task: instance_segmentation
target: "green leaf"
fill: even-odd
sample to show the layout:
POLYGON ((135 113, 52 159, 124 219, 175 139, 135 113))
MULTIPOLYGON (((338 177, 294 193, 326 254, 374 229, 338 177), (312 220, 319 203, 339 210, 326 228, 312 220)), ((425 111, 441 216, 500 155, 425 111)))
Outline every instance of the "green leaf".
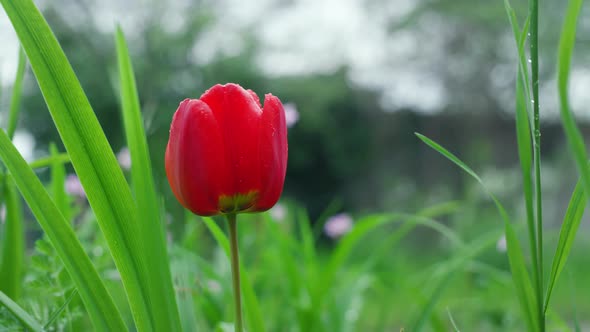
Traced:
POLYGON ((25 235, 22 211, 20 200, 13 181, 8 177, 4 182, 4 195, 6 207, 6 220, 2 242, 3 247, 2 252, 2 257, 0 257, 0 290, 14 300, 18 300, 21 294, 23 273, 23 266, 25 254, 25 235))
POLYGON ((428 300, 420 306, 412 322, 409 326, 412 326, 412 331, 421 331, 430 318, 435 306, 444 290, 457 272, 473 259, 486 250, 487 250, 495 245, 500 234, 497 230, 478 238, 468 245, 463 247, 447 262, 445 262, 437 275, 437 279, 432 283, 429 282, 431 290, 425 297, 428 300))
POLYGON ((151 282, 149 258, 144 250, 150 243, 141 236, 138 212, 129 187, 106 138, 82 88, 62 49, 44 18, 31 0, 12 1, 8 0, 0 0, 7 13, 27 55, 53 119, 76 172, 83 186, 90 204, 96 216, 121 276, 138 331, 151 331, 157 326, 163 326, 157 320, 163 316, 157 302, 150 298, 151 288, 160 286, 151 282))
POLYGON ((119 69, 122 111, 127 142, 131 157, 131 170, 132 186, 142 223, 140 238, 144 239, 149 245, 144 249, 150 260, 150 297, 154 306, 152 313, 159 314, 159 318, 154 320, 156 324, 154 328, 158 331, 163 330, 180 331, 181 325, 170 270, 170 266, 165 239, 165 232, 164 225, 161 221, 162 214, 159 207, 159 202, 154 185, 150 157, 141 115, 140 106, 133 70, 123 32, 119 26, 116 33, 117 56, 119 69))
POLYGON ((16 149, 4 131, 0 130, 0 157, 12 176, 22 195, 41 226, 50 240, 77 288, 95 329, 99 331, 125 331, 126 327, 117 308, 94 267, 68 222, 59 211, 40 181, 16 149))
POLYGON ((560 230, 559 240, 553 260, 545 302, 544 310, 547 312, 553 289, 564 267, 568 257, 586 207, 586 197, 582 183, 579 181, 575 188, 569 203, 563 223, 560 230))
POLYGON ((0 291, 0 303, 6 307, 21 323, 29 329, 35 332, 42 332, 43 328, 40 323, 39 323, 23 309, 15 302, 8 297, 7 295, 0 291))
POLYGON ((44 330, 49 330, 51 325, 67 307, 74 297, 78 294, 77 289, 74 289, 70 294, 63 304, 54 312, 52 314, 46 322, 44 326, 44 330))
MULTIPOLYGON (((265 331, 264 319, 252 285, 250 281, 246 270, 240 260, 240 272, 242 293, 244 301, 244 306, 243 306, 245 313, 249 331, 265 331)), ((205 217, 201 218, 217 242, 224 251, 229 260, 231 256, 229 240, 213 219, 205 217)))
POLYGON ((9 117, 8 120, 7 133, 11 140, 14 136, 18 120, 22 90, 23 80, 25 72, 26 66, 26 56, 24 50, 21 48, 19 48, 19 52, 18 63, 15 81, 14 82, 11 100, 9 117))
POLYGON ((458 158, 439 144, 420 134, 416 133, 417 137, 421 139, 426 144, 450 160, 478 181, 482 186, 484 190, 491 198, 504 222, 508 253, 510 266, 514 284, 516 289, 523 313, 525 317, 530 331, 539 331, 539 316, 542 312, 542 308, 535 309, 535 303, 539 303, 532 288, 529 276, 522 251, 517 237, 509 218, 504 208, 497 198, 489 190, 479 176, 469 167, 458 158))
POLYGON ((562 122, 570 148, 574 155, 582 180, 586 193, 590 193, 590 171, 587 164, 587 157, 585 145, 581 134, 573 116, 568 97, 568 83, 571 63, 571 59, 575 42, 577 21, 583 2, 582 0, 570 0, 565 17, 560 39, 558 51, 558 89, 560 104, 560 112, 562 122))

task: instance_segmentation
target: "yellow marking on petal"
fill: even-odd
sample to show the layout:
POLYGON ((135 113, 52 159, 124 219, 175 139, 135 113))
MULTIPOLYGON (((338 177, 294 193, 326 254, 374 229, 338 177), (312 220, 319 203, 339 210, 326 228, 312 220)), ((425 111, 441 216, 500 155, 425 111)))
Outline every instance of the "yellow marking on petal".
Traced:
POLYGON ((252 208, 256 201, 258 197, 258 191, 254 190, 245 194, 225 195, 221 195, 218 202, 219 210, 223 213, 232 213, 245 212, 252 208))

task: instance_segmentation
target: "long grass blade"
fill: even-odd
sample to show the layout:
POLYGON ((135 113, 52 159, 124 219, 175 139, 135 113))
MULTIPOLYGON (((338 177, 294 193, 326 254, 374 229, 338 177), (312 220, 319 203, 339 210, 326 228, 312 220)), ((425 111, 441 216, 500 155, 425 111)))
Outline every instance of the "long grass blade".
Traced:
POLYGON ((558 88, 560 104, 560 111, 562 123, 565 131, 570 148, 573 153, 579 169, 583 185, 586 193, 590 193, 590 170, 588 169, 586 148, 582 136, 573 116, 568 97, 568 83, 571 63, 571 59, 575 42, 577 21, 582 5, 583 0, 571 0, 568 6, 559 44, 558 63, 558 88))
POLYGON ((2 242, 2 257, 0 257, 0 290, 14 300, 19 300, 22 289, 23 267, 25 252, 25 238, 24 227, 21 202, 13 181, 7 177, 4 182, 4 194, 6 210, 6 220, 2 242))
POLYGON ((94 326, 96 331, 125 331, 126 327, 117 308, 94 267, 68 222, 59 211, 40 181, 16 149, 4 131, 0 131, 0 156, 4 164, 10 172, 21 193, 35 216, 55 248, 79 292, 94 326))
POLYGON ((7 308, 22 324, 32 331, 37 332, 43 332, 43 326, 39 323, 23 309, 15 302, 8 297, 7 295, 0 291, 0 304, 7 308))
POLYGON ((148 147, 140 109, 140 105, 131 61, 123 33, 119 26, 116 33, 117 56, 119 69, 122 111, 127 142, 129 147, 132 162, 131 167, 132 187, 139 210, 139 217, 142 222, 141 237, 147 244, 145 251, 150 259, 150 269, 149 273, 152 304, 152 313, 156 313, 161 316, 156 320, 154 328, 159 331, 163 330, 180 331, 181 325, 170 270, 170 265, 166 246, 164 225, 161 221, 160 207, 154 184, 148 147))
POLYGON ((542 261, 542 250, 538 247, 542 246, 542 238, 538 235, 542 230, 537 229, 534 210, 534 196, 533 194, 535 186, 532 181, 533 149, 531 126, 534 126, 534 120, 532 124, 531 123, 529 108, 530 92, 528 76, 528 70, 526 64, 526 53, 524 47, 529 26, 529 22, 528 18, 521 33, 516 17, 516 14, 510 5, 509 1, 505 0, 505 6, 509 20, 513 30, 515 43, 517 48, 519 62, 516 80, 516 99, 515 112, 517 136, 517 142, 519 158, 521 169, 523 191, 524 195, 527 220, 528 232, 533 275, 534 287, 537 303, 537 310, 541 311, 543 292, 542 286, 543 280, 542 261))
POLYGON ((420 308, 411 323, 412 331, 421 331, 429 319, 436 304, 440 298, 444 290, 455 274, 477 256, 495 245, 497 240, 501 232, 495 231, 489 234, 485 234, 459 250, 452 259, 446 262, 436 281, 431 285, 432 291, 425 297, 428 299, 420 308))
POLYGON ((560 232, 558 243, 554 257, 544 306, 544 311, 547 312, 553 289, 564 267, 570 252, 582 218, 586 207, 586 197, 582 183, 578 182, 572 194, 560 232))
POLYGON ((14 135, 16 129, 20 107, 21 101, 22 89, 23 83, 23 79, 25 74, 26 66, 26 55, 23 49, 19 47, 19 52, 17 69, 16 76, 13 87, 10 107, 8 120, 7 131, 8 136, 12 139, 14 135))
POLYGON ((476 173, 456 156, 437 143, 420 134, 415 134, 426 144, 450 160, 478 181, 493 201, 504 223, 507 242, 508 257, 514 284, 516 289, 523 313, 526 319, 528 327, 530 331, 539 331, 540 325, 539 310, 535 310, 538 301, 532 288, 525 262, 516 233, 503 206, 488 188, 476 173))
POLYGON ((99 223, 117 267, 120 273, 138 331, 150 331, 161 324, 154 322, 163 316, 155 310, 158 305, 150 297, 150 282, 148 258, 143 250, 144 243, 149 239, 142 239, 138 217, 138 212, 129 187, 106 138, 82 88, 62 49, 44 18, 31 0, 12 1, 8 0, 0 0, 16 32, 27 55, 53 119, 99 223))

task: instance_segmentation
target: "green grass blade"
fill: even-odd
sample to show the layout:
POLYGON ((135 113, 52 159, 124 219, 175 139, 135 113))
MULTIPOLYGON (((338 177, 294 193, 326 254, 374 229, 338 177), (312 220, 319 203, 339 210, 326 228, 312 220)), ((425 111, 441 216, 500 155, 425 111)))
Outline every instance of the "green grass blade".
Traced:
POLYGON ((79 292, 96 331, 125 331, 126 327, 117 308, 94 267, 68 222, 62 215, 37 177, 16 149, 4 131, 0 131, 0 157, 12 176, 22 195, 41 226, 51 241, 79 292))
POLYGON ((149 239, 142 239, 136 206, 129 187, 106 138, 82 88, 62 49, 44 18, 31 0, 14 1, 0 0, 25 50, 53 119, 74 167, 87 195, 88 200, 96 216, 121 276, 138 331, 151 331, 157 324, 154 320, 160 319, 162 314, 151 310, 157 306, 150 298, 150 288, 149 263, 143 247, 149 239))
POLYGON ((501 233, 497 231, 480 237, 469 244, 460 249, 458 253, 450 260, 446 262, 437 279, 431 287, 432 291, 425 297, 428 299, 420 308, 409 326, 412 326, 412 331, 421 331, 429 320, 436 304, 440 298, 444 290, 455 274, 473 259, 486 250, 495 246, 497 240, 501 233))
POLYGON ((587 154, 583 138, 576 123, 571 110, 568 97, 568 84, 572 55, 575 42, 577 21, 582 5, 583 0, 570 0, 564 21, 559 44, 558 59, 558 89, 560 104, 560 112, 562 122, 570 148, 575 157, 586 193, 590 193, 590 173, 587 163, 587 154))
MULTIPOLYGON (((244 303, 243 307, 245 312, 247 325, 249 331, 265 331, 264 317, 263 316, 253 287, 250 281, 246 270, 240 261, 240 267, 241 285, 244 303)), ((230 246, 229 241, 221 229, 212 218, 201 218, 217 242, 222 248, 229 260, 230 256, 230 246)))
POLYGON ((564 267, 568 257, 586 207, 586 197, 582 183, 578 182, 572 194, 560 232, 558 243, 553 260, 545 302, 544 310, 547 312, 553 289, 564 267))
POLYGON ((524 314, 527 319, 527 324, 531 332, 540 331, 539 323, 540 321, 538 317, 539 312, 536 307, 535 294, 531 283, 517 235, 511 223, 505 221, 505 231, 509 263, 512 275, 513 282, 524 314))
MULTIPOLYGON (((372 215, 365 217, 357 222, 349 233, 341 239, 322 272, 318 289, 320 290, 318 295, 320 298, 328 292, 330 285, 334 284, 336 278, 339 270, 353 251, 354 247, 361 242, 365 235, 379 227, 385 225, 399 222, 403 223, 400 228, 390 234, 382 246, 375 250, 374 254, 367 258, 366 263, 368 267, 378 260, 384 252, 386 252, 409 232, 418 225, 424 225, 433 229, 457 243, 462 242, 449 229, 442 227, 431 220, 420 215, 413 215, 396 213, 384 214, 372 215)), ((442 213, 448 210, 441 210, 442 213)))
POLYGON ((122 30, 118 28, 116 34, 116 43, 120 80, 121 99, 123 118, 127 141, 131 157, 131 168, 132 186, 139 211, 139 217, 142 222, 141 236, 149 245, 145 248, 147 255, 150 259, 150 287, 152 303, 155 307, 151 311, 160 315, 154 327, 158 331, 163 330, 180 331, 181 325, 170 270, 170 266, 165 239, 164 225, 161 221, 160 205, 156 192, 153 179, 150 157, 141 115, 140 106, 131 60, 122 30))
POLYGON ((46 330, 50 330, 51 325, 60 315, 67 307, 74 297, 78 294, 77 289, 74 289, 70 294, 63 304, 54 312, 52 314, 49 318, 45 324, 43 328, 46 330))
POLYGON ((64 184, 66 177, 66 173, 64 165, 58 158, 59 153, 55 144, 51 143, 49 147, 50 151, 51 157, 53 157, 51 165, 51 191, 52 197, 56 205, 66 220, 70 220, 70 209, 69 204, 68 197, 66 193, 64 184))
POLYGON ((532 172, 533 160, 533 149, 530 112, 529 107, 530 94, 529 87, 528 70, 526 64, 526 54, 524 47, 530 22, 527 18, 523 31, 521 32, 517 22, 515 11, 511 7, 508 0, 505 0, 505 6, 510 23, 513 29, 514 37, 518 53, 519 62, 516 80, 516 99, 515 112, 517 136, 517 142, 519 158, 521 169, 523 192, 524 193, 529 241, 529 249, 532 254, 531 256, 535 294, 537 301, 537 309, 541 308, 543 295, 542 284, 543 273, 539 246, 542 239, 538 238, 537 228, 534 211, 534 197, 533 192, 535 187, 532 180, 533 176, 532 172))
POLYGON ((540 320, 538 316, 542 310, 535 310, 535 303, 539 303, 532 288, 525 262, 519 242, 515 232, 507 214, 504 208, 497 198, 489 190, 478 175, 469 167, 453 154, 437 143, 422 135, 417 133, 416 135, 426 144, 450 160, 477 180, 482 186, 485 191, 491 198, 504 222, 509 260, 514 284, 516 289, 523 313, 525 316, 530 331, 538 331, 540 320))
POLYGON ((23 309, 15 302, 8 297, 7 295, 0 291, 0 304, 4 306, 25 326, 32 331, 37 332, 42 332, 44 327, 39 323, 23 309))
POLYGON ((7 178, 4 182, 4 194, 6 209, 6 220, 2 242, 3 247, 0 263, 0 291, 4 292, 6 295, 15 300, 19 300, 22 288, 23 268, 25 253, 25 236, 22 209, 19 196, 16 190, 14 183, 11 179, 7 178))
POLYGON ((14 135, 18 121, 18 117, 22 92, 23 80, 26 68, 26 55, 23 49, 19 48, 18 64, 17 69, 16 76, 13 87, 10 108, 7 128, 7 132, 8 136, 12 139, 14 135))

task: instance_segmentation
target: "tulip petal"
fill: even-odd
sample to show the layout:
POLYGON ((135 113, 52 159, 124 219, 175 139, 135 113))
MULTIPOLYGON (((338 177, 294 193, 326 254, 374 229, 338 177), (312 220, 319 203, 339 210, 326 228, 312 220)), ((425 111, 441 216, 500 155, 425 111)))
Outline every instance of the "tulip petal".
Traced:
POLYGON ((213 112, 207 104, 199 100, 186 99, 180 105, 174 116, 171 127, 169 141, 166 152, 166 171, 172 190, 182 205, 199 215, 213 215, 219 213, 218 199, 227 188, 230 175, 224 152, 224 144, 221 131, 213 112))
POLYGON ((271 94, 267 94, 265 98, 261 121, 260 157, 261 163, 261 185, 262 191, 254 209, 256 211, 262 211, 267 210, 276 204, 282 192, 286 172, 288 151, 287 132, 284 109, 279 99, 271 94))
POLYGON ((251 203, 240 204, 240 208, 248 208, 254 203, 260 189, 260 162, 259 157, 260 121, 262 112, 255 94, 247 91, 237 84, 228 84, 224 85, 216 85, 201 96, 201 100, 210 107, 219 125, 222 135, 225 157, 228 162, 232 184, 222 192, 223 195, 230 196, 243 195, 254 198, 251 203))

